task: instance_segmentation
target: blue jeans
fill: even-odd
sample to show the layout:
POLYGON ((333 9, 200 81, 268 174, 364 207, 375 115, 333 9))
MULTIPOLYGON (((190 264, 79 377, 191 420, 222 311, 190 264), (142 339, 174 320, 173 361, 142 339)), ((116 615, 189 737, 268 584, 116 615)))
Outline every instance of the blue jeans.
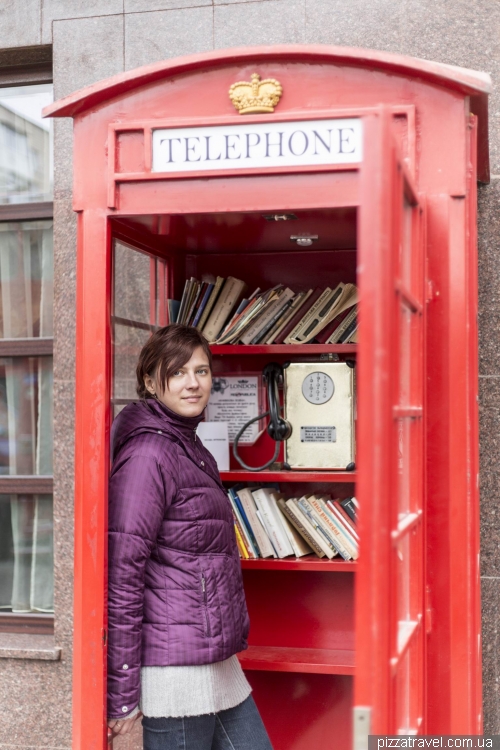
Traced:
POLYGON ((143 750, 273 750, 268 736, 252 696, 250 696, 238 706, 217 713, 191 717, 169 718, 161 718, 143 717, 143 750))

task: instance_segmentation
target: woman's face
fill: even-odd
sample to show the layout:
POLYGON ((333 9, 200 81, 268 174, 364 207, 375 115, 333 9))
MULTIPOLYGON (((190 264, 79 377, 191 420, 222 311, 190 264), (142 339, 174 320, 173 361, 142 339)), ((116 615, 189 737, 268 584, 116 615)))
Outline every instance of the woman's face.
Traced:
POLYGON ((171 376, 163 392, 156 379, 146 375, 145 382, 146 388, 152 393, 156 393, 157 399, 173 412, 186 417, 195 417, 202 413, 208 402, 211 393, 212 377, 207 357, 202 347, 198 347, 194 351, 189 361, 171 376))

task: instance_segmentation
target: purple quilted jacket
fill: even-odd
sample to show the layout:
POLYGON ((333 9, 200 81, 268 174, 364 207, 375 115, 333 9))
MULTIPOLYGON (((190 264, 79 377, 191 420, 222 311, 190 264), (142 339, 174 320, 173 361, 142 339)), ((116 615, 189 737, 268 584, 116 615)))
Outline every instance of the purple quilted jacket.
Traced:
POLYGON ((126 406, 112 425, 113 463, 109 487, 108 661, 108 717, 127 716, 140 701, 140 667, 155 665, 199 665, 221 661, 246 648, 249 624, 230 504, 218 473, 215 461, 196 436, 196 428, 201 419, 180 417, 156 401, 150 400, 126 406))

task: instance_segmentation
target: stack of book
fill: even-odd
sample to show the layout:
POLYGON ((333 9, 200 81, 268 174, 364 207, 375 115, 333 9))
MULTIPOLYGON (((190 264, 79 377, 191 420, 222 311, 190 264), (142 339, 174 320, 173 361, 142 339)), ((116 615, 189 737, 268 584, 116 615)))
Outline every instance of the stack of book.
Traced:
POLYGON ((358 505, 355 497, 335 501, 329 495, 311 494, 296 498, 287 498, 275 487, 252 488, 237 486, 230 489, 228 493, 233 511, 238 548, 242 559, 300 557, 314 553, 319 557, 331 559, 339 554, 345 560, 357 560, 359 550, 359 539, 356 529, 356 514, 358 505))
POLYGON ((233 277, 206 277, 201 281, 193 278, 186 280, 181 302, 169 301, 170 321, 197 327, 212 344, 303 344, 313 342, 325 344, 357 342, 357 289, 353 283, 340 283, 333 288, 304 290, 296 293, 281 283, 263 292, 257 287, 250 296, 245 297, 246 283, 233 277))

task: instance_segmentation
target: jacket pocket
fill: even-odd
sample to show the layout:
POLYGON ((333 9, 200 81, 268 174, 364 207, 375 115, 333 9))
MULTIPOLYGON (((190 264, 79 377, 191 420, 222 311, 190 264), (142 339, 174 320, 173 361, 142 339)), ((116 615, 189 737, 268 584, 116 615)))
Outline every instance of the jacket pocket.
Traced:
POLYGON ((208 604, 206 586, 206 580, 203 573, 201 573, 201 578, 202 600, 202 607, 204 620, 205 632, 205 636, 210 636, 210 626, 208 612, 208 604))

